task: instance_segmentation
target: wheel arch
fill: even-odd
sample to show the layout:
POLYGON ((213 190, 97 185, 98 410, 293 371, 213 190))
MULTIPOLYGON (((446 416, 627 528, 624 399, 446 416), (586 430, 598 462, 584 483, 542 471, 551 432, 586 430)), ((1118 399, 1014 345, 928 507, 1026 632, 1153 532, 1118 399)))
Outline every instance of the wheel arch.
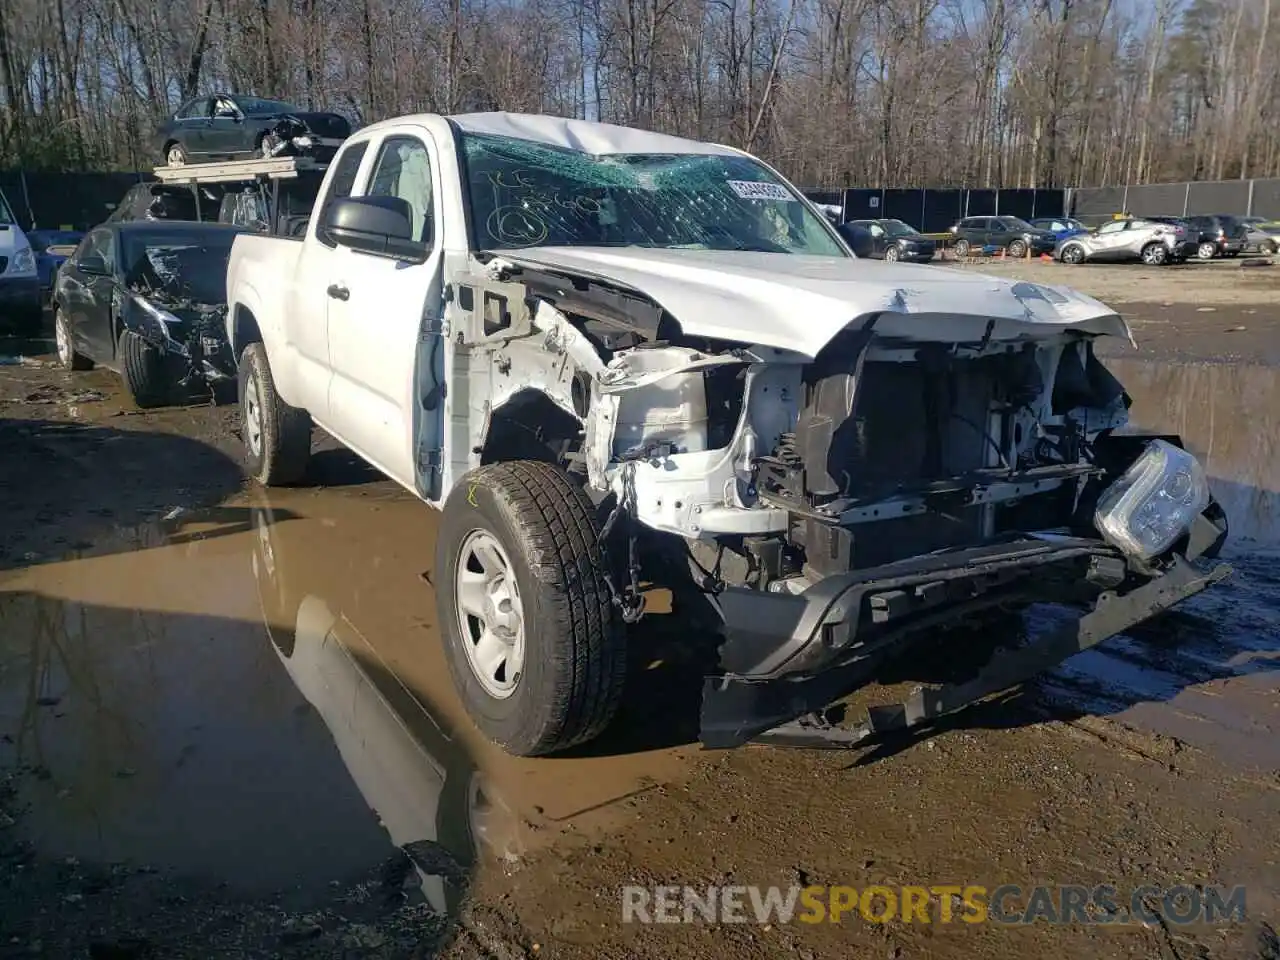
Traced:
POLYGON ((228 338, 234 357, 238 360, 244 349, 251 343, 260 343, 265 342, 258 320, 253 310, 244 303, 237 303, 230 312, 228 323, 228 338))
POLYGON ((485 425, 479 452, 479 465, 520 460, 536 460, 564 466, 567 455, 580 449, 584 424, 580 415, 571 409, 578 397, 556 397, 537 387, 525 386, 506 396, 493 407, 485 425))

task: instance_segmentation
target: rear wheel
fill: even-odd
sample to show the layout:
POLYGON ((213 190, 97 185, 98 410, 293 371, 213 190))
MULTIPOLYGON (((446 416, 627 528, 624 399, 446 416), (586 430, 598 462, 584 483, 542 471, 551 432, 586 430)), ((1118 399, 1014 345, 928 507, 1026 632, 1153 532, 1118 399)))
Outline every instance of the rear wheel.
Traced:
POLYGON ((954 250, 957 258, 962 259, 966 259, 970 252, 970 245, 967 240, 960 239, 954 244, 954 250))
POLYGON ((265 486, 287 485, 302 480, 310 459, 312 423, 307 411, 287 405, 276 393, 265 350, 261 343, 251 343, 243 351, 239 366, 239 392, 247 474, 265 486))
POLYGON ((55 340, 59 362, 63 367, 75 371, 83 371, 92 369, 94 365, 93 361, 75 350, 70 327, 66 314, 58 307, 55 311, 55 340))
POLYGON ((1168 260, 1168 252, 1164 244, 1157 242, 1152 242, 1143 247, 1141 254, 1141 258, 1144 263, 1150 265, 1162 265, 1168 260))
POLYGON ((1028 246, 1026 242, 1020 239, 1014 239, 1008 246, 1007 250, 1009 256, 1016 259, 1020 259, 1026 256, 1028 250, 1028 246))
POLYGON ((1198 258, 1202 260, 1210 260, 1214 258, 1216 253, 1216 245, 1208 240, 1199 244, 1197 251, 1198 258))
POLYGON ((158 406, 164 403, 167 395, 167 386, 164 375, 162 354, 132 330, 123 330, 120 335, 117 354, 125 383, 136 405, 144 409, 158 406))
POLYGON ((621 697, 626 671, 626 631, 611 603, 606 556, 600 545, 600 530, 590 501, 559 467, 544 462, 516 461, 483 466, 460 479, 445 503, 437 542, 436 589, 448 665, 462 701, 481 732, 514 755, 531 756, 552 753, 595 738, 611 721, 621 697))

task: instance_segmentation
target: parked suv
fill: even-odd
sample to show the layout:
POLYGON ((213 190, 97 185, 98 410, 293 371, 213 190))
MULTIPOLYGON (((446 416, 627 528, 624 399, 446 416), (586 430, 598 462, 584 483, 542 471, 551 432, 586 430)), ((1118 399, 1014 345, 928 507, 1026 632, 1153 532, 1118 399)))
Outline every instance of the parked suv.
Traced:
POLYGON ((1188 235, 1186 226, 1146 219, 1130 219, 1105 223, 1095 231, 1064 240, 1055 253, 1055 258, 1065 263, 1141 261, 1150 265, 1158 265, 1183 260, 1186 256, 1184 241, 1188 235))
POLYGON ((1248 230, 1247 225, 1242 218, 1228 215, 1203 215, 1187 217, 1187 221, 1193 229, 1199 231, 1198 258, 1206 260, 1224 256, 1238 256, 1245 247, 1248 230))
POLYGON ((956 238, 954 245, 956 255, 962 258, 967 256, 972 248, 1004 247, 1010 256, 1017 258, 1025 256, 1029 249, 1035 254, 1052 253, 1057 245, 1057 237, 1051 232, 1037 228, 1019 218, 1010 216, 993 216, 989 217, 966 217, 950 229, 956 238))

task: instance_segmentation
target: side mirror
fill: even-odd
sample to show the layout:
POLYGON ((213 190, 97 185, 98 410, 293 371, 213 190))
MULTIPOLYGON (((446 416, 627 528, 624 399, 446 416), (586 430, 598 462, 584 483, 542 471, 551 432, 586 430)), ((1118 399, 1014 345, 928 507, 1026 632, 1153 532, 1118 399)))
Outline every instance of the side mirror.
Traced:
POLYGON ((423 263, 429 251, 428 245, 413 238, 413 211, 408 202, 398 197, 379 196, 336 199, 328 207, 322 229, 334 243, 362 252, 408 262, 423 263))
POLYGON ((76 262, 76 268, 82 273, 87 275, 102 276, 110 276, 110 271, 104 258, 97 256, 86 256, 76 262))

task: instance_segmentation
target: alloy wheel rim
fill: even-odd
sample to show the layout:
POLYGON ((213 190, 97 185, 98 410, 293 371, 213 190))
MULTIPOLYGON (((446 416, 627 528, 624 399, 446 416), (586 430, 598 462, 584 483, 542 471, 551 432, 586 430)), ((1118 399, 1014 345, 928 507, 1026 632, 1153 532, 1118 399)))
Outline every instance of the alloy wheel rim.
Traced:
POLYGON ((467 534, 462 543, 454 573, 454 588, 460 631, 469 667, 485 691, 496 699, 506 699, 514 693, 521 678, 525 656, 525 632, 519 587, 510 558, 495 536, 486 530, 476 529, 467 534))
POLYGON ((251 453, 255 456, 260 456, 262 447, 262 417, 260 397, 256 377, 250 377, 246 386, 244 402, 244 415, 246 439, 251 453))
POLYGON ((184 161, 184 157, 180 149, 176 147, 170 149, 167 157, 169 165, 174 166, 183 165, 184 161))
POLYGON ((58 310, 55 320, 55 339, 57 352, 61 365, 69 366, 71 359, 70 335, 66 327, 66 320, 62 313, 58 310))

